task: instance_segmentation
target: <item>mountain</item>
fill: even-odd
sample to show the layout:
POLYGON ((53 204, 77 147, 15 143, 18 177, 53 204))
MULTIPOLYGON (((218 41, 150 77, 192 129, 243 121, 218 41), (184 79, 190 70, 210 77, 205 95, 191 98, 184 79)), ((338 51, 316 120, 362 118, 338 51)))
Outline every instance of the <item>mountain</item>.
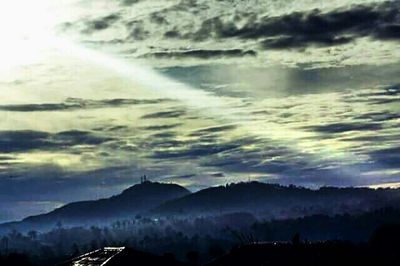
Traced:
POLYGON ((134 215, 144 213, 154 208, 164 202, 190 194, 191 192, 185 188, 175 184, 167 184, 147 181, 140 184, 135 185, 125 190, 121 194, 108 198, 91 201, 83 201, 71 203, 45 214, 30 217, 26 218, 20 222, 7 223, 0 226, 0 230, 6 228, 16 228, 20 230, 24 228, 32 228, 39 229, 49 227, 54 227, 56 223, 61 223, 68 226, 77 225, 90 225, 102 223, 134 216, 134 215))
POLYGON ((332 214, 350 212, 359 212, 391 205, 398 205, 400 198, 400 189, 394 189, 345 188, 323 187, 317 190, 313 190, 301 187, 291 186, 285 186, 255 182, 247 182, 209 188, 163 203, 152 212, 162 215, 185 215, 208 214, 212 215, 224 213, 243 212, 250 212, 264 218, 288 218, 316 214, 332 214))
POLYGON ((166 184, 146 181, 146 182, 130 187, 118 195, 109 198, 92 201, 84 201, 71 203, 46 214, 29 217, 19 222, 7 223, 0 226, 0 232, 16 229, 20 231, 33 230, 46 230, 52 228, 58 223, 67 226, 80 226, 103 225, 119 219, 129 219, 138 214, 157 217, 181 216, 191 218, 207 215, 211 215, 219 219, 231 219, 225 214, 251 214, 257 218, 268 219, 284 219, 301 217, 318 214, 331 215, 345 213, 353 214, 385 207, 400 207, 400 189, 339 188, 325 187, 315 190, 294 186, 285 186, 255 182, 239 183, 208 188, 192 193, 185 188, 175 184, 166 184))

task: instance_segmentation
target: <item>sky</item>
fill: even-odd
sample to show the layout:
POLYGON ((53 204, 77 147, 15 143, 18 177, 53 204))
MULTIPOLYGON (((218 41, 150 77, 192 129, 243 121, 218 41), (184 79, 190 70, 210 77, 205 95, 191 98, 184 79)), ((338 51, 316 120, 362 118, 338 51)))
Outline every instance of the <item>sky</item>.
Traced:
POLYGON ((153 181, 178 183, 194 191, 210 186, 249 180, 311 187, 340 186, 397 187, 400 179, 400 1, 354 0, 317 1, 313 0, 77 0, 8 0, 0 2, 0 59, 0 222, 13 220, 48 211, 69 202, 110 196, 138 182, 144 173, 153 181))

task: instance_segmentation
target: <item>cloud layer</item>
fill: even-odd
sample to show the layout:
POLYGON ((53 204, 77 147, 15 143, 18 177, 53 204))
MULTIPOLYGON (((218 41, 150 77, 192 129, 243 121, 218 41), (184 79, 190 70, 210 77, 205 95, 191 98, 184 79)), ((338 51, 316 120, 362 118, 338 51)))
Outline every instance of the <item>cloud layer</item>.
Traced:
POLYGON ((201 99, 192 99, 191 103, 199 103, 196 109, 187 102, 169 99, 171 87, 157 84, 157 91, 136 84, 134 71, 127 77, 109 67, 52 51, 40 63, 28 65, 0 77, 0 196, 3 206, 10 206, 7 214, 0 214, 0 220, 19 218, 34 212, 44 211, 69 201, 109 196, 139 181, 139 177, 144 174, 155 180, 176 182, 194 190, 207 186, 251 179, 269 182, 317 187, 326 185, 343 186, 366 186, 400 182, 399 133, 400 113, 399 26, 400 22, 399 1, 347 0, 316 1, 312 0, 265 1, 155 0, 100 0, 95 3, 88 1, 71 1, 71 11, 57 25, 58 34, 65 38, 72 38, 79 44, 130 62, 150 64, 160 73, 208 96, 225 107, 213 109, 210 103, 201 99))
MULTIPOLYGON (((227 3, 202 0, 193 1, 168 1, 161 4, 156 1, 136 1, 114 6, 116 10, 110 10, 110 14, 100 17, 90 19, 84 18, 66 23, 67 33, 80 32, 82 40, 92 44, 112 48, 116 44, 123 48, 118 51, 139 58, 162 60, 167 66, 182 64, 182 60, 187 59, 187 64, 201 64, 203 60, 213 60, 225 63, 245 57, 253 57, 253 60, 239 61, 242 63, 249 62, 268 65, 275 63, 297 64, 302 62, 298 57, 301 52, 308 50, 309 63, 321 64, 321 58, 327 65, 338 64, 337 60, 342 57, 342 65, 350 64, 346 59, 349 55, 357 57, 357 63, 369 63, 373 59, 377 60, 398 46, 400 15, 400 1, 333 1, 328 4, 320 4, 306 0, 299 1, 296 5, 290 2, 278 5, 272 1, 259 2, 255 0, 244 3, 237 1, 227 3), (365 42, 375 47, 375 51, 366 58, 357 54, 365 42), (140 16, 131 15, 140 10, 140 16), (375 42, 382 42, 386 45, 376 45, 375 42), (330 53, 334 52, 334 57, 330 53)), ((386 62, 392 62, 388 56, 386 62)))

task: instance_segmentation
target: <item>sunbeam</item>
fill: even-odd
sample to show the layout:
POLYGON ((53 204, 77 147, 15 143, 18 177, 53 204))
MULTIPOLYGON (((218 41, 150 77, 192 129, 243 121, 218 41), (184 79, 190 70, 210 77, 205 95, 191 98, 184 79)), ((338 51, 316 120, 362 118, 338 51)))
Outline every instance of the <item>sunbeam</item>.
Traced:
MULTIPOLYGON (((331 159, 325 159, 333 156, 335 160, 332 163, 355 161, 358 159, 355 155, 345 151, 337 152, 335 142, 331 143, 332 146, 326 145, 318 148, 318 152, 308 152, 308 148, 318 146, 317 141, 312 138, 313 134, 299 129, 295 130, 285 127, 278 123, 266 124, 252 122, 249 116, 238 114, 237 110, 232 106, 226 98, 219 97, 200 89, 194 88, 165 76, 145 65, 122 59, 117 56, 94 50, 63 38, 54 38, 51 42, 52 46, 71 56, 75 56, 84 61, 93 63, 104 68, 108 69, 148 90, 155 92, 161 96, 180 101, 189 108, 194 109, 203 115, 209 116, 218 121, 224 123, 235 123, 245 135, 268 140, 278 141, 294 152, 302 155, 303 157, 313 161, 317 159, 324 160, 329 163, 331 159)), ((347 181, 359 177, 362 170, 356 166, 342 166, 339 170, 332 170, 333 172, 338 171, 337 175, 342 177, 347 181)), ((378 167, 377 163, 373 167, 378 167)), ((309 186, 313 186, 310 182, 309 186)))

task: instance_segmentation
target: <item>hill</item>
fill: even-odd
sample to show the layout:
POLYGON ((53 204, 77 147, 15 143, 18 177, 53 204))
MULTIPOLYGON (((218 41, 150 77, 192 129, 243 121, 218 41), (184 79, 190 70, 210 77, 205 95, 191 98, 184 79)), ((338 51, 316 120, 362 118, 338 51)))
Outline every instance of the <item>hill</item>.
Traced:
POLYGON ((283 186, 275 184, 269 184, 257 182, 250 182, 248 183, 240 183, 208 188, 164 203, 153 211, 155 213, 165 215, 185 215, 208 214, 212 215, 224 213, 241 212, 250 212, 266 218, 287 218, 303 216, 315 214, 332 214, 349 212, 350 213, 366 211, 383 207, 397 205, 400 198, 400 190, 396 189, 380 189, 376 190, 367 188, 343 188, 325 187, 315 190, 293 186, 283 186))
POLYGON ((81 226, 104 225, 117 220, 130 219, 139 214, 156 218, 174 216, 183 216, 191 219, 200 216, 209 215, 222 218, 224 214, 247 213, 259 219, 290 219, 318 214, 331 215, 346 213, 355 214, 386 207, 400 207, 400 189, 341 188, 325 187, 315 190, 294 186, 286 186, 256 182, 239 183, 207 188, 193 193, 185 188, 175 184, 166 184, 146 181, 146 182, 130 187, 118 195, 109 198, 92 201, 84 201, 71 203, 46 214, 29 217, 19 222, 7 223, 0 226, 0 233, 14 229, 21 231, 32 230, 47 230, 60 223, 65 226, 81 226))
POLYGON ((190 194, 191 192, 185 188, 175 184, 167 184, 147 181, 143 183, 135 185, 125 190, 121 194, 108 198, 91 201, 83 201, 71 203, 45 214, 28 217, 20 222, 7 223, 0 226, 0 231, 6 228, 24 230, 24 228, 35 229, 42 229, 48 227, 54 227, 57 222, 67 226, 82 225, 89 225, 105 223, 118 219, 122 219, 132 217, 137 214, 145 213, 147 211, 154 208, 164 202, 190 194))

